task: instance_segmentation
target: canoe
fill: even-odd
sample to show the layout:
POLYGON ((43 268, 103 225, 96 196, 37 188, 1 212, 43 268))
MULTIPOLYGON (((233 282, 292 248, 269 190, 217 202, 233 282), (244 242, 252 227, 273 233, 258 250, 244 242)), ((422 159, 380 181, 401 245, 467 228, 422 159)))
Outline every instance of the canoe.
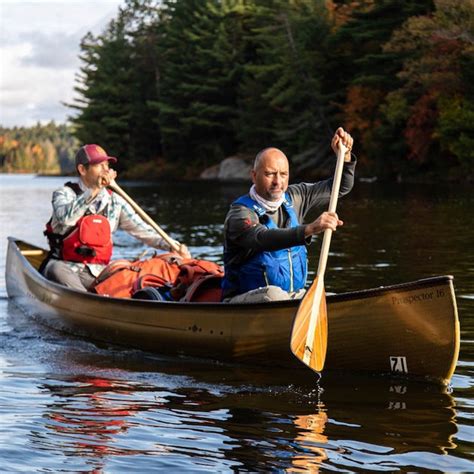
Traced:
MULTIPOLYGON (((78 336, 164 354, 182 355, 248 364, 295 367, 307 370, 290 352, 290 338, 293 320, 298 306, 298 300, 253 304, 163 302, 114 298, 73 290, 47 280, 37 271, 46 251, 29 243, 9 237, 6 268, 6 285, 9 298, 24 311, 46 325, 78 336)), ((324 372, 335 371, 381 375, 393 375, 447 385, 455 369, 459 351, 460 331, 452 276, 437 276, 412 282, 327 296, 328 330, 328 350, 324 372)))

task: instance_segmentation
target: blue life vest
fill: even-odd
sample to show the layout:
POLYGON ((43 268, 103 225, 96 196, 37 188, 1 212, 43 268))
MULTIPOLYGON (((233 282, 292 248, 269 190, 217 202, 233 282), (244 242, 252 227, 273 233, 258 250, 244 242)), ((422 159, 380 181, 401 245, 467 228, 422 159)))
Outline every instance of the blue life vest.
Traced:
MULTIPOLYGON (((253 255, 250 259, 238 264, 229 264, 230 256, 225 251, 224 256, 225 275, 223 282, 224 293, 241 294, 254 289, 270 285, 276 285, 288 292, 297 291, 303 288, 306 282, 307 274, 307 251, 304 245, 272 251, 263 251, 253 255)), ((247 195, 237 199, 233 204, 243 205, 256 213, 261 223, 269 229, 277 229, 278 227, 261 206, 247 195)), ((291 202, 285 193, 284 208, 289 215, 291 228, 300 225, 291 202)))

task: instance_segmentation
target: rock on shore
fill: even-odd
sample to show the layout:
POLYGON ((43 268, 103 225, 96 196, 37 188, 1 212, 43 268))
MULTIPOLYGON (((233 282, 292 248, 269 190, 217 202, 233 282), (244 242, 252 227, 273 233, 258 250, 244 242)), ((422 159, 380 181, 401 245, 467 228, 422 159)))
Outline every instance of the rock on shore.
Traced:
POLYGON ((200 178, 203 179, 225 181, 250 181, 250 173, 252 166, 243 159, 238 157, 233 156, 225 159, 219 164, 213 166, 206 169, 200 174, 200 178))

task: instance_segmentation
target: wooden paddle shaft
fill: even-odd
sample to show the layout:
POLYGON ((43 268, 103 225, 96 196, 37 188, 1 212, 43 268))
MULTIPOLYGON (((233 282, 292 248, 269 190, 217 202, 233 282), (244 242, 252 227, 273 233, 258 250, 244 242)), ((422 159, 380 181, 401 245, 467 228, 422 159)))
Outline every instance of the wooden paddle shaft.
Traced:
MULTIPOLYGON (((308 328, 303 361, 306 365, 310 365, 311 354, 313 350, 315 333, 324 287, 324 273, 325 273, 332 233, 332 229, 325 229, 316 278, 316 290, 313 297, 311 315, 308 328)), ((332 187, 328 212, 334 212, 336 211, 342 173, 344 162, 344 156, 347 150, 340 140, 335 173, 332 187)))
POLYGON ((146 212, 122 189, 118 184, 114 182, 108 186, 111 190, 115 192, 127 201, 142 219, 154 229, 170 246, 173 251, 179 252, 180 248, 180 244, 171 238, 164 230, 160 228, 146 212))
MULTIPOLYGON (((339 195, 340 185, 344 163, 344 156, 347 150, 347 148, 340 141, 335 172, 331 194, 328 212, 336 212, 337 204, 339 195)), ((318 278, 323 276, 325 272, 329 251, 332 234, 332 229, 325 229, 324 233, 320 256, 317 273, 318 278)))

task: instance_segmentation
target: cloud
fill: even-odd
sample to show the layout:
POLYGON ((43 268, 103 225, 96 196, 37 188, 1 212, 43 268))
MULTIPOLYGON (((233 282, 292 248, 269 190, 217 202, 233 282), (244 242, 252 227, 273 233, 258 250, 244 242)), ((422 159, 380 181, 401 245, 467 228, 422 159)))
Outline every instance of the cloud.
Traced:
POLYGON ((40 123, 45 124, 51 121, 58 123, 65 123, 65 116, 69 117, 73 115, 73 112, 59 103, 51 104, 49 103, 39 104, 24 104, 17 109, 15 113, 10 109, 2 113, 2 119, 0 122, 0 126, 11 128, 14 127, 30 127, 40 123), (18 116, 21 115, 21 122, 18 121, 18 116))
POLYGON ((118 8, 125 0, 100 0, 42 1, 16 1, 0 0, 0 125, 9 127, 31 125, 38 121, 47 122, 52 119, 62 123, 75 112, 62 104, 73 101, 75 78, 75 74, 79 71, 80 61, 78 57, 80 49, 80 41, 89 30, 94 34, 100 34, 111 19, 117 16, 118 8))
MULTIPOLYGON (((26 67, 21 65, 21 61, 17 60, 15 64, 11 64, 9 76, 3 80, 0 96, 0 124, 4 126, 31 125, 38 121, 47 122, 53 119, 59 122, 64 122, 70 113, 70 109, 64 106, 62 102, 72 100, 73 92, 72 86, 74 82, 75 69, 40 68, 33 66, 26 67)), ((27 46, 19 46, 9 50, 9 54, 14 55, 15 51, 27 49, 27 46)))
POLYGON ((33 32, 22 36, 23 42, 31 45, 31 51, 20 60, 21 64, 27 66, 36 66, 44 68, 65 69, 76 68, 79 62, 78 58, 79 48, 81 37, 77 35, 72 35, 65 33, 47 34, 40 32, 33 32))

